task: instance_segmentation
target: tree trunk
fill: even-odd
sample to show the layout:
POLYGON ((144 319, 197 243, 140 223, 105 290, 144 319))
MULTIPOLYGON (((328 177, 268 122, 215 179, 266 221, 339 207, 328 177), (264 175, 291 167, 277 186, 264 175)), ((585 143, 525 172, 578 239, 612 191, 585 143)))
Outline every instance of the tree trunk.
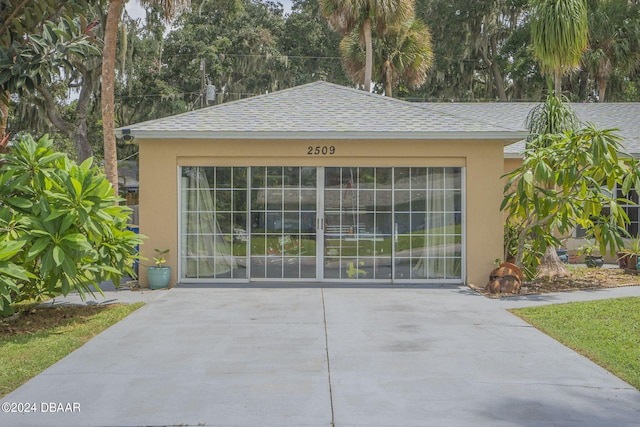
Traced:
POLYGON ((555 248, 548 246, 546 251, 537 269, 536 278, 550 280, 560 277, 570 277, 571 274, 559 258, 556 252, 555 248))
POLYGON ((363 31, 365 42, 366 61, 365 62, 364 91, 370 92, 371 90, 372 73, 373 65, 373 54, 372 39, 371 20, 370 18, 366 18, 363 23, 363 31))
POLYGON ((582 69, 579 74, 579 82, 578 97, 581 102, 585 102, 587 100, 588 96, 587 92, 589 75, 587 71, 583 69, 582 69))
POLYGON ((607 81, 606 78, 600 77, 597 79, 598 85, 598 98, 599 96, 598 102, 601 103, 605 102, 605 97, 607 85, 607 81))
POLYGON ((389 97, 393 97, 392 93, 393 79, 393 75, 391 65, 388 60, 386 61, 383 67, 384 73, 385 92, 385 96, 389 97))
POLYGON ((385 96, 390 97, 390 98, 393 97, 392 94, 392 86, 391 82, 387 81, 385 83, 385 96))
POLYGON ((115 70, 116 50, 118 30, 118 26, 123 7, 123 0, 110 0, 105 27, 104 44, 102 68, 102 80, 101 85, 102 109, 105 173, 108 180, 112 185, 116 194, 118 194, 118 184, 117 157, 115 133, 115 111, 114 102, 115 70))
POLYGON ((554 95, 558 97, 562 96, 562 80, 563 74, 561 71, 558 71, 554 72, 554 95))
POLYGON ((76 123, 76 127, 73 138, 76 150, 78 161, 80 163, 89 158, 93 156, 92 148, 91 147, 87 135, 87 129, 86 121, 81 121, 83 122, 76 123))
POLYGON ((6 130, 8 122, 9 110, 10 95, 7 91, 5 94, 7 103, 0 102, 0 139, 4 137, 6 130))
MULTIPOLYGON (((52 124, 74 142, 76 153, 76 158, 79 164, 93 155, 92 147, 90 146, 87 135, 87 110, 88 106, 87 102, 91 92, 90 87, 83 86, 75 111, 76 119, 72 122, 65 119, 59 110, 54 98, 50 91, 44 87, 37 87, 41 99, 37 104, 41 106, 46 112, 47 117, 52 124)), ((90 77, 85 74, 85 81, 89 81, 90 77)))
POLYGON ((490 63, 490 68, 493 76, 496 93, 500 101, 507 101, 507 97, 505 91, 504 84, 504 80, 497 63, 495 60, 495 55, 497 51, 497 43, 496 36, 494 33, 490 38, 490 43, 488 47, 490 51, 488 56, 483 50, 482 54, 486 62, 490 63), (487 58, 491 54, 491 59, 487 58))
POLYGON ((491 67, 490 67, 494 78, 495 86, 497 95, 500 101, 507 101, 507 98, 504 86, 504 81, 501 74, 497 64, 495 61, 491 61, 491 67))

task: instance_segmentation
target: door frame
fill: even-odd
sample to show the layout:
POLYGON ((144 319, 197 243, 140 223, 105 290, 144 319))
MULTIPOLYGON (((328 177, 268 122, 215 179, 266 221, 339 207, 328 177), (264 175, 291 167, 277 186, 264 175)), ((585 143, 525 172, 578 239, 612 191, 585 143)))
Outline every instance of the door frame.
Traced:
MULTIPOLYGON (((247 221, 246 225, 248 242, 245 256, 246 268, 246 278, 183 278, 184 270, 182 259, 182 216, 180 212, 182 204, 182 168, 190 166, 181 164, 178 168, 178 264, 177 273, 179 283, 209 284, 222 283, 247 283, 274 282, 337 283, 362 284, 366 283, 407 284, 460 284, 465 282, 467 274, 466 233, 466 193, 466 167, 456 165, 460 170, 462 183, 461 188, 461 270, 459 279, 411 279, 395 278, 396 245, 392 243, 391 264, 391 279, 368 279, 324 278, 325 250, 325 168, 334 166, 314 166, 316 170, 316 257, 316 278, 252 278, 251 271, 251 170, 251 166, 199 165, 195 167, 247 167, 247 221)), ((392 203, 392 239, 395 243, 397 232, 395 225, 395 207, 392 203)), ((393 172, 397 168, 416 166, 401 166, 379 166, 392 168, 393 172)), ((453 166, 424 166, 428 168, 453 166)), ((357 168, 376 166, 360 165, 357 168)))

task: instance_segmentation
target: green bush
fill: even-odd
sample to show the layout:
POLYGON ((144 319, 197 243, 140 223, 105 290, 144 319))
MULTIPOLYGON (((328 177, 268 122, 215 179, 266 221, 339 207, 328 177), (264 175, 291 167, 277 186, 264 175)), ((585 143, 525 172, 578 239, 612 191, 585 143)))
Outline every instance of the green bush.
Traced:
POLYGON ((141 242, 141 237, 126 228, 131 210, 127 207, 118 205, 119 199, 101 171, 89 159, 79 165, 63 154, 52 150, 52 142, 47 135, 36 142, 30 135, 20 136, 8 153, 0 156, 0 230, 0 314, 11 314, 11 304, 28 299, 40 299, 77 290, 83 296, 94 289, 101 293, 98 284, 106 279, 118 284, 123 275, 135 276, 132 266, 137 254, 136 248, 141 242))

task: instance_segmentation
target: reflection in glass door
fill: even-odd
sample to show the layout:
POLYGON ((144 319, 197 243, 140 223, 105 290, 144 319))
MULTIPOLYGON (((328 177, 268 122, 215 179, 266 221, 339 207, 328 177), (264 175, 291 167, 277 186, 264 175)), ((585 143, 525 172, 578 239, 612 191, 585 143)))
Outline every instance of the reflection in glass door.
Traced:
POLYGON ((246 231, 247 219, 247 169, 243 167, 183 167, 181 177, 181 214, 180 229, 181 271, 182 277, 189 279, 206 279, 210 278, 243 279, 247 277, 246 265, 247 235, 246 231))
POLYGON ((324 169, 324 264, 323 277, 327 279, 368 280, 408 280, 459 281, 462 277, 462 169, 453 167, 410 168, 406 167, 329 167, 324 169))
POLYGON ((261 280, 266 279, 291 279, 359 281, 373 280, 382 282, 405 281, 460 282, 463 274, 463 169, 458 167, 303 167, 295 166, 217 167, 183 167, 181 174, 180 264, 181 278, 198 280, 221 279, 261 280))
POLYGON ((251 275, 251 279, 300 278, 316 278, 316 167, 251 167, 251 275))
POLYGON ((415 168, 404 168, 396 167, 394 171, 394 227, 395 231, 394 266, 394 278, 400 280, 404 279, 449 280, 461 280, 462 273, 462 169, 449 167, 415 168))
POLYGON ((383 279, 390 280, 392 276, 392 257, 393 235, 392 208, 392 189, 393 179, 392 168, 354 167, 326 167, 325 171, 324 190, 324 279, 383 279))

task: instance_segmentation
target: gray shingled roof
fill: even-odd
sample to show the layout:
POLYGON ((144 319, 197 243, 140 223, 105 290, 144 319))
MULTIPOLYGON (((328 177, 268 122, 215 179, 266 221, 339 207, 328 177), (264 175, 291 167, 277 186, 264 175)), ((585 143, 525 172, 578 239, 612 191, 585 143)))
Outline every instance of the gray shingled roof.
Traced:
MULTIPOLYGON (((623 145, 628 153, 640 158, 640 103, 572 103, 571 106, 583 123, 590 122, 603 129, 618 128, 617 134, 623 138, 623 145)), ((472 118, 488 123, 500 123, 510 128, 517 127, 523 128, 528 114, 538 103, 446 103, 428 104, 430 109, 436 109, 444 113, 449 113, 472 118)), ((520 157, 524 149, 524 140, 505 147, 505 157, 520 157)))
POLYGON ((477 120, 473 117, 429 107, 436 104, 422 105, 389 98, 325 82, 316 82, 280 91, 206 108, 178 115, 123 127, 115 131, 119 138, 125 133, 137 138, 236 138, 259 139, 381 139, 504 139, 507 144, 525 137, 522 126, 477 120))
MULTIPOLYGON (((264 95, 219 105, 161 119, 126 126, 116 130, 118 138, 128 131, 135 138, 224 138, 271 139, 380 139, 384 138, 403 139, 473 139, 494 138, 512 141, 526 138, 525 119, 536 103, 410 103, 325 82, 316 82, 264 95)), ((617 128, 627 152, 640 158, 640 103, 573 103, 572 107, 581 121, 594 123, 598 128, 617 128)), ((505 147, 505 157, 519 157, 524 149, 524 139, 505 147)))

